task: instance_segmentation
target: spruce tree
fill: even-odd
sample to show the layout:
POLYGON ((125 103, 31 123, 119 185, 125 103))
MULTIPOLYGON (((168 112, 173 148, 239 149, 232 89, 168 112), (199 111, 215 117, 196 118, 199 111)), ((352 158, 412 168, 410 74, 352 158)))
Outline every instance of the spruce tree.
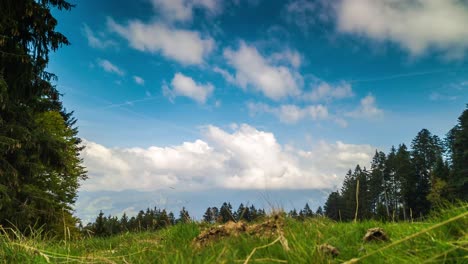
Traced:
POLYGON ((414 209, 415 216, 419 216, 427 214, 431 208, 431 204, 427 199, 431 186, 430 177, 433 169, 436 162, 442 155, 443 150, 441 141, 437 136, 433 135, 426 129, 422 129, 415 137, 412 142, 411 160, 416 172, 415 176, 416 192, 414 197, 415 201, 413 211, 414 209))
POLYGON ((457 125, 452 129, 450 131, 447 136, 448 148, 449 156, 451 160, 452 169, 450 176, 447 180, 448 187, 452 200, 459 199, 464 201, 468 201, 468 130, 468 104, 467 107, 459 117, 457 125))
POLYGON ((86 178, 79 154, 82 148, 74 126, 76 121, 62 106, 59 93, 52 82, 56 80, 56 76, 46 71, 49 60, 49 53, 70 42, 65 36, 56 31, 57 21, 52 15, 51 9, 70 10, 73 5, 63 0, 1 0, 0 5, 0 216, 0 225, 11 226, 27 232, 30 226, 41 226, 56 235, 64 234, 62 228, 74 229, 76 221, 71 215, 80 181, 86 178))

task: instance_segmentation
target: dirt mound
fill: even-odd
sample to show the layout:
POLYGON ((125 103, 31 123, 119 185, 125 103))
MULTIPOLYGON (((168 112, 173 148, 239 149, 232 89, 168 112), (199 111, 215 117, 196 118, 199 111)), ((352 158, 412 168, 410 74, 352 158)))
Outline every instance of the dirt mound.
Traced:
POLYGON ((274 216, 261 223, 249 225, 243 222, 236 222, 230 221, 223 225, 219 225, 208 229, 203 231, 194 239, 193 243, 197 246, 203 246, 211 242, 219 239, 224 237, 237 236, 244 233, 247 234, 261 236, 271 236, 277 234, 281 232, 283 226, 283 222, 279 216, 274 216))
POLYGON ((367 232, 363 238, 363 239, 365 242, 376 241, 388 241, 389 239, 388 235, 385 232, 382 228, 377 227, 375 228, 371 228, 367 230, 367 232))
POLYGON ((284 223, 281 219, 281 217, 277 215, 276 215, 262 223, 250 225, 247 229, 248 233, 252 235, 264 235, 269 236, 274 235, 276 234, 283 229, 284 223))
POLYGON ((338 249, 329 244, 326 243, 319 246, 318 249, 322 254, 326 255, 330 255, 334 257, 337 257, 340 253, 338 249))

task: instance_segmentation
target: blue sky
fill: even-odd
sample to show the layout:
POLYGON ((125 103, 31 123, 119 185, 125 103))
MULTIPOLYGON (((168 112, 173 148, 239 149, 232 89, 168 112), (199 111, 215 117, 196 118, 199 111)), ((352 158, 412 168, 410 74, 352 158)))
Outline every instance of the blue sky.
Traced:
POLYGON ((58 29, 68 37, 72 45, 61 49, 51 57, 49 69, 60 77, 57 83, 66 108, 75 111, 80 133, 86 147, 82 155, 90 179, 83 183, 77 205, 77 215, 86 220, 95 216, 100 209, 116 214, 157 205, 176 211, 185 205, 200 217, 202 209, 229 200, 236 206, 240 203, 261 203, 267 195, 277 206, 302 208, 306 201, 316 206, 323 203, 327 192, 339 186, 346 171, 358 163, 366 167, 376 149, 386 151, 393 145, 409 143, 420 129, 425 128, 442 137, 454 124, 468 101, 468 28, 468 6, 465 1, 449 0, 440 1, 364 0, 333 1, 315 0, 268 1, 256 0, 150 0, 120 1, 82 1, 70 12, 55 12, 59 22, 58 29))

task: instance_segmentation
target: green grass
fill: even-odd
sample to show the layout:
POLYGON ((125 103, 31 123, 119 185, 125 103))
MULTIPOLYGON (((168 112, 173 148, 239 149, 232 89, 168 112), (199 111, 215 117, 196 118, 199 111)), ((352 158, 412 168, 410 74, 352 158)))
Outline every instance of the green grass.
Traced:
POLYGON ((203 229, 199 223, 180 224, 157 232, 123 234, 107 238, 89 238, 71 241, 58 241, 42 239, 40 235, 32 238, 24 238, 19 235, 15 238, 9 238, 4 235, 0 236, 0 263, 243 263, 247 261, 251 263, 342 263, 348 261, 352 263, 468 263, 468 206, 447 209, 432 216, 424 222, 398 222, 400 223, 369 221, 354 223, 341 223, 322 218, 315 218, 302 222, 285 218, 283 232, 270 236, 258 236, 243 234, 216 240, 202 247, 195 246, 193 240, 203 229), (390 241, 365 243, 362 239, 367 229, 373 227, 382 227, 390 237, 390 241), (327 243, 339 248, 340 254, 335 258, 322 254, 317 249, 321 243, 327 243))

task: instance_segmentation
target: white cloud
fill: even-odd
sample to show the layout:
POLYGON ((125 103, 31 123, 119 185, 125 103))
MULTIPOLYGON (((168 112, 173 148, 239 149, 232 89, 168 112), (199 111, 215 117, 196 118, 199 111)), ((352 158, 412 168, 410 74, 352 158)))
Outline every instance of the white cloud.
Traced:
POLYGON ((341 0, 336 7, 338 31, 359 34, 378 41, 389 40, 397 43, 414 55, 420 55, 430 48, 434 48, 443 52, 449 57, 462 57, 468 47, 468 6, 466 1, 452 0, 416 0, 412 1, 402 0, 341 0))
POLYGON ((285 20, 290 24, 294 24, 300 28, 304 33, 308 33, 309 29, 316 25, 324 22, 328 22, 331 18, 329 10, 332 1, 324 0, 316 0, 312 1, 308 0, 294 0, 286 4, 282 15, 285 20))
POLYGON ((83 34, 84 34, 87 39, 88 43, 88 45, 94 48, 96 48, 103 49, 118 46, 116 45, 118 44, 111 40, 107 40, 102 38, 99 38, 91 29, 87 24, 83 24, 82 29, 83 34))
POLYGON ((360 101, 360 106, 355 110, 346 114, 347 116, 355 118, 367 118, 369 119, 378 118, 382 117, 384 113, 383 110, 378 108, 376 104, 376 100, 375 97, 369 94, 360 101))
POLYGON ((213 85, 211 83, 203 84, 197 83, 190 77, 186 76, 181 73, 176 73, 174 77, 171 82, 171 90, 167 85, 163 87, 163 91, 165 96, 172 98, 179 96, 183 96, 191 98, 199 103, 204 104, 209 96, 213 93, 214 89, 213 85))
POLYGON ((145 84, 145 80, 141 77, 137 76, 133 76, 133 78, 136 84, 144 86, 143 85, 145 84))
POLYGON ((277 62, 289 64, 295 68, 299 68, 301 65, 302 61, 302 57, 300 53, 294 50, 287 49, 286 51, 274 53, 271 56, 270 60, 275 63, 279 63, 277 62))
POLYGON ((214 49, 214 41, 210 36, 202 37, 199 32, 174 28, 158 22, 154 22, 146 24, 138 20, 132 20, 126 25, 121 25, 115 22, 112 18, 108 18, 107 24, 110 31, 114 32, 128 40, 130 46, 137 50, 154 54, 160 52, 163 56, 185 65, 193 65, 202 64, 205 56, 209 54, 214 49))
POLYGON ((303 150, 279 144, 272 133, 261 131, 245 124, 238 127, 231 133, 214 126, 206 126, 204 134, 205 140, 198 140, 171 147, 127 148, 107 148, 94 142, 84 141, 85 149, 81 153, 90 178, 83 183, 82 189, 86 191, 136 189, 134 190, 155 190, 174 187, 180 190, 191 190, 215 188, 244 189, 295 189, 334 188, 340 184, 347 169, 353 168, 357 163, 367 167, 376 148, 369 145, 353 145, 340 142, 332 143, 320 142, 313 149, 303 150))
POLYGON ((216 66, 216 67, 213 68, 213 71, 220 74, 227 82, 235 84, 236 81, 234 76, 227 71, 216 66))
POLYGON ((319 120, 328 119, 329 115, 327 107, 320 105, 311 105, 303 108, 293 105, 288 104, 277 107, 271 107, 263 103, 248 103, 247 106, 251 115, 254 115, 264 113, 269 113, 274 115, 279 118, 282 123, 291 124, 297 123, 297 122, 306 118, 309 118, 313 120, 319 120))
POLYGON ((336 99, 340 99, 352 97, 354 96, 351 85, 346 82, 341 83, 335 86, 333 86, 328 83, 321 81, 312 91, 304 94, 303 98, 307 100, 316 101, 324 100, 329 101, 336 99))
MULTIPOLYGON (((229 64, 235 69, 236 73, 231 78, 227 78, 228 82, 234 80, 236 84, 245 89, 250 87, 261 92, 266 96, 274 100, 278 100, 290 96, 295 96, 300 94, 300 88, 302 84, 302 76, 297 72, 285 66, 272 64, 265 58, 261 55, 255 47, 247 45, 245 42, 241 42, 237 51, 227 47, 224 51, 224 56, 229 64)), ((228 72, 223 73, 219 71, 223 76, 230 76, 228 72)))
POLYGON ((120 69, 120 68, 109 61, 104 59, 98 59, 97 62, 99 66, 107 72, 116 74, 122 76, 125 74, 123 70, 120 69))
POLYGON ((204 10, 213 15, 218 14, 221 10, 221 1, 215 0, 150 0, 159 15, 170 21, 191 21, 193 18, 193 9, 200 9, 204 10))

